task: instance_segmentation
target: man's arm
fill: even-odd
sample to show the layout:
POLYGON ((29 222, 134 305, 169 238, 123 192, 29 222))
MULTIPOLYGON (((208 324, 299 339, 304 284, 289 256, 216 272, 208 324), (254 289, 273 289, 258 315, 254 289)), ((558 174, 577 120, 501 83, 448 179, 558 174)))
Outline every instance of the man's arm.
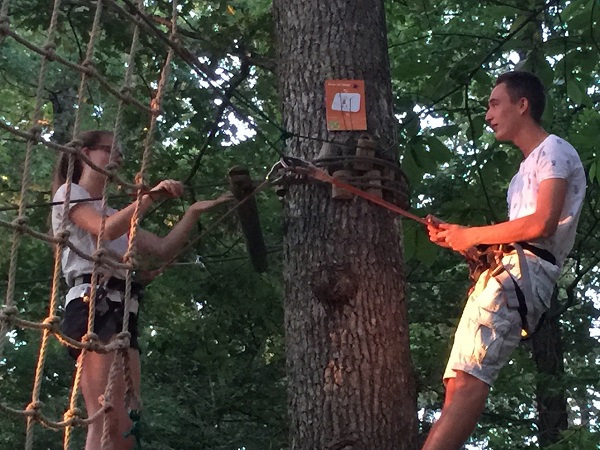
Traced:
POLYGON ((556 230, 564 203, 568 186, 566 179, 554 178, 542 181, 539 186, 536 209, 533 214, 513 220, 493 225, 478 227, 465 227, 453 224, 439 223, 436 238, 455 251, 462 251, 479 244, 497 244, 531 240, 552 235, 556 230))

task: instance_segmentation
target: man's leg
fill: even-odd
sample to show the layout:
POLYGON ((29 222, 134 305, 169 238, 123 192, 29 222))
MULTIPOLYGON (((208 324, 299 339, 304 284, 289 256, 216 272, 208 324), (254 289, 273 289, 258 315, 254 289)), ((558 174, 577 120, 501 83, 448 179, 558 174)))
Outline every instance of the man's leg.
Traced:
POLYGON ((459 450, 473 431, 484 408, 489 391, 489 386, 484 382, 462 371, 456 371, 456 378, 449 379, 446 388, 446 396, 441 416, 432 428, 422 450, 459 450))

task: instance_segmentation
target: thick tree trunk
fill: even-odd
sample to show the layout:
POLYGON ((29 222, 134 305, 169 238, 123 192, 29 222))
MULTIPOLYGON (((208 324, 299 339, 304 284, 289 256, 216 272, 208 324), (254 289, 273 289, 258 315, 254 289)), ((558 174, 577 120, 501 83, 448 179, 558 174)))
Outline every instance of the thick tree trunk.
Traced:
MULTIPOLYGON (((285 199, 285 240, 284 244, 285 316, 291 449, 313 449, 416 449, 416 395, 409 348, 400 226, 394 215, 361 199, 332 200, 328 185, 303 184, 291 187, 285 199)), ((383 5, 381 0, 276 0, 273 5, 279 48, 279 81, 283 104, 283 122, 288 132, 308 138, 288 138, 287 154, 312 160, 318 156, 324 139, 350 145, 337 146, 338 154, 353 154, 359 132, 326 132, 324 86, 325 79, 365 79, 368 131, 377 137, 384 150, 377 156, 395 160, 395 132, 383 5)))
POLYGON ((540 329, 533 336, 533 355, 538 371, 536 390, 536 395, 538 415, 538 437, 541 449, 560 440, 560 432, 567 429, 568 425, 566 394, 561 379, 564 374, 563 352, 559 320, 560 316, 553 314, 557 307, 557 290, 555 289, 552 300, 552 307, 540 329))

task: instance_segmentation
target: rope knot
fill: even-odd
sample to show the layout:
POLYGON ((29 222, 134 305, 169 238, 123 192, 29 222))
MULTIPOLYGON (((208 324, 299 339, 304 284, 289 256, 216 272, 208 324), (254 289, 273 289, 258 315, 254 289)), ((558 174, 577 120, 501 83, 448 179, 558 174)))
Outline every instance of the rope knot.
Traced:
POLYGON ((109 412, 114 408, 112 403, 111 403, 109 397, 108 399, 105 395, 101 395, 98 397, 98 401, 104 410, 105 412, 109 412))
POLYGON ((127 331, 118 333, 114 340, 113 340, 105 347, 106 351, 111 352, 117 350, 124 350, 130 348, 130 340, 131 336, 129 332, 127 331))
POLYGON ((81 342, 85 344, 85 347, 89 350, 91 350, 96 351, 100 349, 101 345, 99 341, 99 338, 97 334, 92 332, 93 333, 87 333, 81 338, 81 342))
POLYGON ((58 239, 59 243, 63 245, 67 243, 69 239, 70 235, 70 231, 69 231, 65 229, 57 233, 55 236, 58 239))
POLYGON ((83 141, 78 139, 75 139, 66 144, 65 147, 72 148, 79 152, 83 146, 83 141))
POLYGON ((119 166, 117 162, 109 162, 105 167, 105 169, 106 171, 111 173, 116 171, 119 166))
POLYGON ((118 348, 129 348, 130 343, 131 335, 129 331, 123 331, 119 333, 118 332, 116 339, 117 340, 121 342, 122 346, 118 348))
POLYGON ((88 59, 85 59, 82 63, 81 65, 83 69, 84 72, 91 76, 95 76, 98 74, 97 73, 94 62, 88 59))
POLYGON ((63 420, 71 425, 75 425, 76 426, 80 424, 81 423, 82 413, 80 409, 78 408, 74 408, 66 411, 63 416, 63 420))
POLYGON ((43 321, 43 325, 45 325, 49 331, 56 334, 60 331, 60 317, 58 316, 48 316, 50 317, 46 317, 43 321))
POLYGON ((94 262, 99 263, 97 264, 102 265, 105 259, 107 254, 106 249, 102 248, 100 248, 96 250, 96 251, 93 255, 94 262))
POLYGON ((6 307, 1 310, 0 311, 0 322, 4 322, 9 324, 13 324, 14 320, 18 313, 18 309, 14 306, 9 306, 11 307, 6 307))
POLYGON ((18 216, 17 218, 12 221, 12 226, 16 229, 21 232, 23 232, 29 222, 29 217, 25 216, 18 216))
POLYGON ((39 401, 35 401, 28 404, 25 410, 26 411, 26 415, 35 419, 35 420, 39 420, 41 416, 40 409, 43 407, 43 403, 38 400, 39 401))
POLYGON ((48 61, 54 61, 56 56, 56 51, 57 45, 53 42, 51 42, 44 46, 45 55, 48 61))
POLYGON ((40 142, 43 131, 42 127, 38 125, 34 125, 36 126, 32 126, 29 130, 30 140, 32 140, 36 142, 40 142))
POLYGON ((131 105, 133 102, 133 98, 131 94, 132 90, 130 86, 124 86, 120 89, 119 93, 121 94, 123 102, 128 105, 131 105))

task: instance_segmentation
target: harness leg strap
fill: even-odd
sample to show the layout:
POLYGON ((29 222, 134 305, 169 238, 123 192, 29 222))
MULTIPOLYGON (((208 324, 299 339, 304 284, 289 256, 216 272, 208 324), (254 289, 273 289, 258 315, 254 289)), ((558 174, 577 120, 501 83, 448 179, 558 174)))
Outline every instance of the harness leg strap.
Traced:
POLYGON ((520 316, 522 325, 522 338, 529 338, 530 329, 527 317, 529 311, 534 309, 533 298, 533 294, 529 269, 528 262, 522 247, 517 243, 510 245, 516 250, 519 262, 519 267, 521 274, 521 285, 518 284, 514 276, 509 272, 505 266, 502 266, 502 271, 495 276, 502 286, 506 294, 508 306, 517 310, 520 316))

